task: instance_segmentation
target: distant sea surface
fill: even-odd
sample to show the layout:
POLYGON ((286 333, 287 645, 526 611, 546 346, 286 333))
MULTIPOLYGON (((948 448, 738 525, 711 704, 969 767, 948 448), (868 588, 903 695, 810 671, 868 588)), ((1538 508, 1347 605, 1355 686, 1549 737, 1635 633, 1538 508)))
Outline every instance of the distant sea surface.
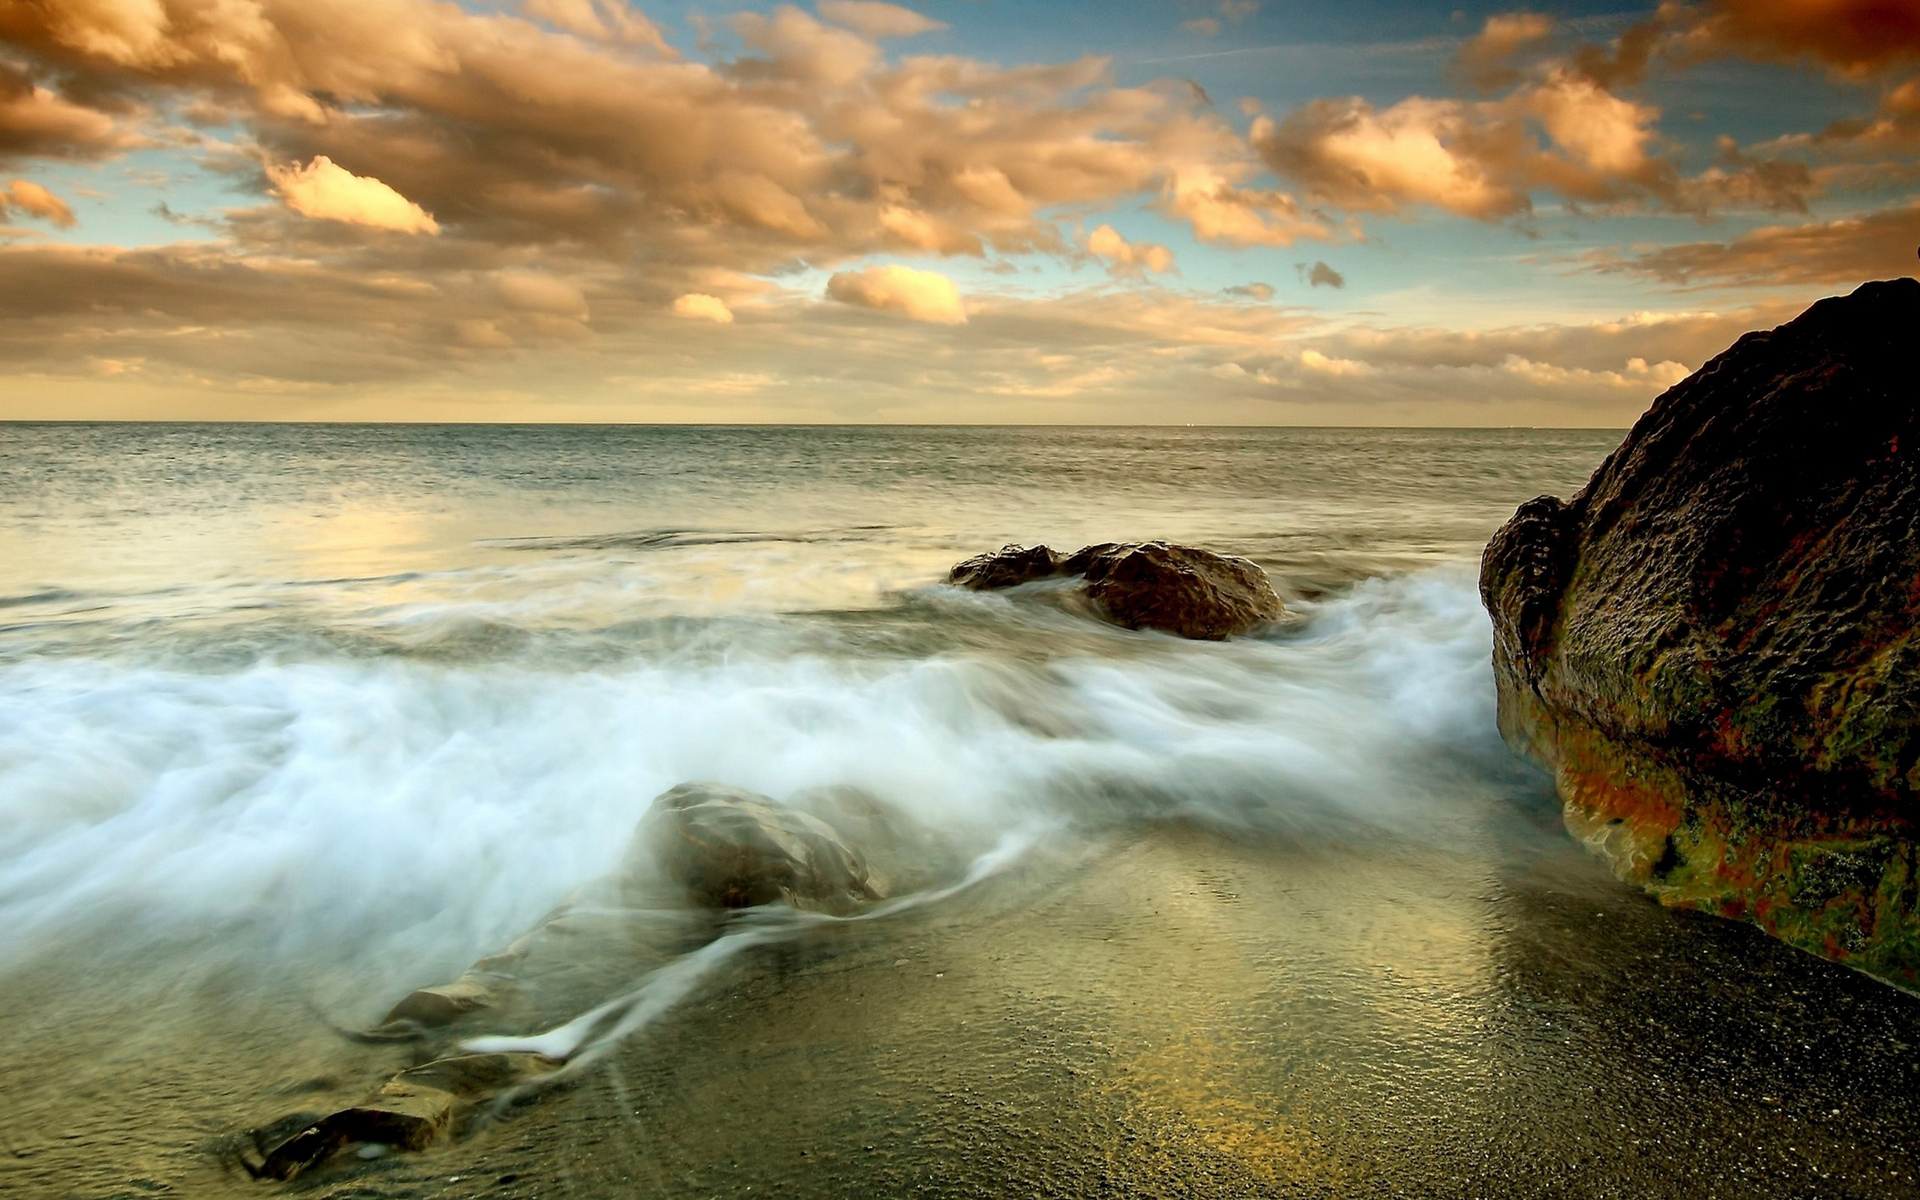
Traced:
POLYGON ((0 1186, 28 1195, 262 1194, 236 1166, 234 1138, 282 1117, 346 1105, 406 1064, 406 1049, 349 1039, 411 988, 448 981, 617 866, 651 797, 685 780, 716 780, 785 800, 823 787, 861 788, 971 867, 896 915, 777 938, 699 968, 583 940, 591 969, 556 969, 535 1012, 468 1019, 467 1037, 528 1038, 676 975, 674 999, 598 1037, 595 1068, 425 1155, 344 1156, 296 1185, 323 1195, 1192 1195, 1916 1196, 1920 1015, 1912 998, 1713 918, 1661 910, 1612 880, 1561 833, 1549 781, 1508 754, 1495 729, 1489 627, 1474 585, 1480 548, 1521 501, 1575 491, 1619 440, 1618 431, 50 425, 0 424, 0 1049, 9 1065, 0 1117, 0 1186), (941 582, 951 563, 1009 542, 1078 546, 1158 537, 1248 556, 1269 571, 1290 617, 1256 636, 1205 644, 1100 625, 1039 593, 969 594, 941 582))

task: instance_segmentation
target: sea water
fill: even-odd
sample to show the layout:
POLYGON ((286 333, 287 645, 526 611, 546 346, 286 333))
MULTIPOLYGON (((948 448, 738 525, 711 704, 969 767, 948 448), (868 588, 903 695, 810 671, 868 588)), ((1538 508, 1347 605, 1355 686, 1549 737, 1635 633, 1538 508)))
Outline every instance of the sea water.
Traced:
POLYGON ((473 958, 615 863, 650 797, 684 780, 722 780, 779 798, 804 788, 854 783, 960 835, 1133 809, 1282 827, 1331 819, 1445 826, 1447 803, 1427 786, 1433 759, 1500 753, 1492 731, 1488 625, 1474 591, 1477 548, 1520 499, 1577 485, 1618 438, 1614 433, 1272 430, 838 429, 166 426, 0 427, 0 956, 90 922, 113 927, 241 925, 288 953, 358 954, 375 966, 473 958), (1078 545, 1162 537, 1250 557, 1267 569, 1298 621, 1218 646, 1106 628, 1048 606, 945 587, 949 564, 1008 542, 1078 545))
MULTIPOLYGON (((364 1028, 407 989, 448 980, 617 866, 652 797, 685 780, 721 781, 783 801, 821 787, 857 786, 948 845, 965 868, 928 894, 921 921, 970 921, 954 892, 1024 859, 1055 863, 1017 893, 1013 946, 1033 936, 1074 870, 1141 870, 1140 894, 1110 910, 1118 926, 1162 916, 1165 865, 1128 868, 1128 854, 1241 855, 1291 847, 1256 874, 1314 879, 1338 908, 1343 887, 1410 908, 1404 925, 1351 916, 1261 986, 1307 987, 1324 953, 1395 960, 1394 937, 1432 946, 1364 987, 1336 971, 1370 1005, 1409 970, 1434 990, 1413 1025, 1463 1038, 1513 1001, 1490 963, 1562 917, 1460 916, 1486 864, 1565 855, 1545 778, 1511 758, 1495 731, 1489 624, 1475 590, 1479 549, 1517 504, 1541 492, 1572 493, 1620 439, 1617 431, 0 425, 0 997, 19 978, 10 1020, 50 993, 111 994, 127 976, 225 978, 215 1009, 287 979, 326 1021, 364 1028), (1036 590, 978 595, 942 582, 951 563, 1006 543, 1079 545, 1158 537, 1250 557, 1269 573, 1289 615, 1270 629, 1216 644, 1108 627, 1036 590), (1464 878, 1392 899, 1407 877, 1464 878)), ((681 964, 641 963, 577 1003, 660 1018, 749 977, 702 974, 720 942, 681 964)), ((1579 878, 1650 931, 1622 941, 1553 924, 1555 953, 1645 958, 1649 939, 1699 936, 1590 871, 1579 878)), ((1286 891, 1232 935, 1270 946, 1294 945, 1323 909, 1286 891)), ((1420 1055, 1384 1033, 1376 1047, 1327 1025, 1322 1048, 1370 1079, 1420 1055)), ((581 1049, 566 1012, 538 1027, 478 1031, 473 1046, 581 1049)), ((38 1011, 44 1073, 62 1056, 96 1056, 69 1019, 38 1011)), ((178 1069, 167 1051, 143 1051, 100 1079, 139 1080, 178 1069)), ((1069 991, 1094 968, 1044 956, 1022 970, 1069 991)), ((259 1044, 303 1038, 303 1015, 253 1019, 259 1044)), ((1866 1147, 1908 1190, 1911 1146, 1866 1147)), ((202 1058, 257 1058, 257 1043, 214 1038, 202 1058)), ((34 1123, 76 1119, 42 1090, 34 1123)), ((1888 1039, 1914 1025, 1887 991, 1888 1039)), ((909 1016, 902 1038, 950 1034, 909 1016)), ((1215 898, 1241 915, 1244 884, 1215 898)))

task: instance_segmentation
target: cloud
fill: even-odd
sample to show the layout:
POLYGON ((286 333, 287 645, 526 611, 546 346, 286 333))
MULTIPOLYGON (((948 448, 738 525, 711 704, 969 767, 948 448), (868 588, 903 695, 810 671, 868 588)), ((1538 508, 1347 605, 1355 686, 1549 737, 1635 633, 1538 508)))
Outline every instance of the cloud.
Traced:
POLYGON ((1783 139, 1781 145, 1788 147, 1808 146, 1819 149, 1838 149, 1850 151, 1899 152, 1920 146, 1920 79, 1909 79, 1888 90, 1882 97, 1874 115, 1866 119, 1852 118, 1834 122, 1814 136, 1783 139))
POLYGON ((1775 211, 1809 212, 1809 199, 1823 189, 1821 176, 1803 162, 1778 157, 1757 157, 1743 150, 1733 138, 1724 135, 1716 140, 1722 160, 1681 184, 1683 194, 1691 197, 1691 207, 1704 211, 1729 205, 1775 211))
POLYGON ((910 9, 877 0, 820 0, 816 10, 827 21, 852 29, 870 38, 903 38, 948 29, 947 25, 910 9))
POLYGON ((1345 277, 1324 261, 1317 261, 1311 264, 1297 264, 1297 269, 1304 280, 1312 287, 1327 286, 1337 289, 1344 288, 1346 282, 1345 277))
POLYGON ((734 321, 734 314, 726 303, 718 297, 699 293, 687 293, 676 298, 672 305, 672 312, 681 317, 731 325, 734 321))
POLYGON ((878 211, 879 224, 905 248, 951 255, 962 254, 980 256, 985 253, 980 237, 948 220, 901 204, 885 206, 878 211))
POLYGON ((1318 350, 1308 349, 1301 352, 1298 361, 1303 368, 1321 374, 1337 376, 1350 376, 1374 374, 1376 369, 1367 363, 1352 359, 1331 357, 1318 350))
MULTIPOLYGON (((1115 87, 1106 59, 1002 67, 963 57, 927 55, 890 63, 874 38, 929 28, 929 19, 897 5, 827 4, 835 25, 787 4, 727 20, 746 52, 710 62, 686 62, 620 23, 638 15, 612 0, 522 0, 520 13, 416 0, 253 0, 230 4, 159 0, 101 3, 0 6, 0 36, 72 95, 142 95, 174 109, 193 106, 209 124, 241 126, 277 161, 349 163, 468 238, 500 245, 598 245, 604 252, 771 274, 802 262, 825 267, 885 250, 1072 254, 1072 241, 1050 213, 1158 196, 1168 211, 1229 244, 1273 244, 1312 233, 1285 197, 1243 187, 1261 166, 1243 138, 1185 83, 1115 87)), ((96 126, 101 121, 47 89, 42 106, 63 103, 96 126)))
POLYGON ((268 166, 265 172, 288 207, 304 216, 408 233, 438 234, 441 228, 430 214, 378 179, 354 175, 322 154, 303 166, 297 163, 268 166))
POLYGON ((841 303, 902 314, 918 321, 954 325, 966 323, 968 318, 958 290, 949 278, 939 273, 890 264, 863 270, 836 273, 828 280, 827 295, 841 303))
MULTIPOLYGON (((728 418, 780 419, 786 403, 843 416, 1135 419, 1266 419, 1270 412, 1450 420, 1462 413, 1621 416, 1740 317, 1482 332, 1326 326, 1257 283, 1197 297, 1157 285, 1172 237, 1131 240, 1104 222, 1144 207, 1218 248, 1276 247, 1362 237, 1355 213, 1507 219, 1543 205, 1800 210, 1837 187, 1911 169, 1915 106, 1882 66, 1874 115, 1793 141, 1721 146, 1710 167, 1688 177, 1633 79, 1712 54, 1785 55, 1718 21, 1737 4, 1674 5, 1588 54, 1563 45, 1581 26, 1518 13, 1487 21, 1461 55, 1495 91, 1456 96, 1325 100, 1257 121, 1178 79, 1121 87, 1108 60, 997 64, 951 53, 894 54, 880 39, 930 32, 936 23, 909 8, 874 4, 771 5, 703 30, 699 55, 684 59, 635 5, 614 0, 87 0, 47 5, 0 1, 0 175, 50 178, 13 158, 97 158, 137 145, 180 146, 262 202, 208 215, 213 239, 137 252, 24 244, 0 257, 0 362, 53 377, 116 363, 114 380, 174 378, 184 387, 359 396, 522 386, 521 417, 596 395, 661 416, 687 396, 726 398, 728 418), (988 269, 1027 270, 1024 254, 1100 261, 1132 282, 1061 295, 965 297, 939 272, 865 265, 881 255, 976 257, 988 269), (688 304, 751 295, 754 339, 732 338, 725 370, 688 352, 688 304), (293 195, 331 168, 354 202, 307 213, 293 195)), ((1885 219, 1805 225, 1798 242, 1754 233, 1683 248, 1622 250, 1592 265, 1662 280, 1776 282, 1767 253, 1803 254, 1785 272, 1823 278, 1885 219)), ((1194 2, 1179 16, 1242 20, 1247 5, 1194 2)), ((1855 62, 1858 53, 1819 50, 1820 63, 1855 62)))
POLYGON ((1640 82, 1654 65, 1683 69, 1720 58, 1821 64, 1842 78, 1860 81, 1920 60, 1920 8, 1901 0, 1664 0, 1650 17, 1628 26, 1609 46, 1585 45, 1572 52, 1571 65, 1596 85, 1609 88, 1640 82))
POLYGON ((1697 23, 1683 35, 1694 54, 1709 49, 1765 58, 1812 59, 1851 76, 1861 76, 1920 59, 1920 7, 1907 0, 1710 0, 1697 23))
POLYGON ((31 245, 0 247, 0 378, 35 382, 0 389, 4 416, 163 415, 491 420, 1014 420, 1617 425, 1631 420, 1680 366, 1702 363, 1746 329, 1779 323, 1801 300, 1757 312, 1638 313, 1603 322, 1542 323, 1487 331, 1385 326, 1155 287, 1097 288, 1056 296, 984 295, 968 300, 965 324, 931 326, 861 304, 820 304, 816 296, 768 285, 753 339, 730 338, 724 363, 688 354, 688 327, 672 306, 681 294, 725 295, 742 281, 719 273, 690 272, 666 289, 639 275, 592 288, 595 336, 582 340, 577 323, 503 302, 497 278, 442 259, 446 243, 421 239, 369 248, 365 263, 337 268, 289 257, 236 264, 216 243, 138 250, 31 245), (424 256, 397 275, 393 259, 424 256))
POLYGON ((1460 215, 1485 218, 1510 215, 1527 207, 1525 181, 1511 167, 1527 153, 1525 134, 1513 121, 1457 101, 1413 97, 1382 110, 1357 97, 1346 100, 1316 100, 1294 111, 1281 124, 1257 117, 1251 136, 1275 170, 1302 181, 1314 199, 1352 209, 1395 211, 1409 204, 1430 204, 1460 215))
POLYGON ((1866 280, 1908 275, 1915 269, 1915 247, 1920 244, 1920 203, 1832 221, 1762 227, 1722 243, 1711 241, 1677 244, 1630 252, 1601 252, 1588 256, 1589 264, 1602 271, 1646 275, 1670 284, 1853 285, 1866 280))
MULTIPOLYGON (((1210 3, 1201 3, 1200 7, 1209 9, 1217 15, 1205 15, 1182 21, 1179 28, 1204 36, 1213 36, 1219 33, 1223 22, 1238 22, 1250 18, 1258 12, 1261 6, 1258 0, 1216 0, 1210 3)), ((1195 0, 1177 0, 1191 12, 1195 4, 1195 0)))
MULTIPOLYGON (((94 157, 132 145, 135 139, 113 115, 73 102, 36 82, 7 61, 0 58, 0 160, 26 156, 73 157, 94 157)), ((0 21, 0 36, 4 36, 4 23, 0 21)))
POLYGON ((1595 385, 1641 391, 1649 386, 1663 390, 1685 379, 1693 371, 1686 364, 1669 360, 1650 365, 1643 357, 1632 356, 1618 369, 1595 370, 1584 368, 1571 368, 1524 358, 1518 355, 1508 355, 1495 368, 1501 373, 1543 388, 1565 387, 1569 385, 1595 385))
POLYGON ((462 345, 482 349, 499 349, 511 347, 516 344, 510 335, 498 328, 497 322, 476 318, 464 318, 452 322, 456 340, 462 345))
POLYGON ((24 179, 15 179, 8 187, 0 187, 0 216, 11 206, 19 208, 31 215, 45 220, 61 228, 71 228, 77 224, 77 219, 65 201, 41 185, 24 179))
POLYGON ((1455 58, 1456 73, 1480 90, 1507 89, 1489 99, 1411 96, 1381 108, 1362 98, 1312 100, 1280 118, 1257 117, 1249 139, 1277 175, 1303 184, 1308 202, 1352 211, 1409 214, 1423 207, 1486 221, 1525 216, 1542 192, 1579 207, 1661 209, 1703 216, 1726 210, 1807 212, 1814 197, 1842 188, 1883 186, 1915 175, 1906 162, 1868 156, 1906 153, 1920 137, 1920 93, 1907 105, 1907 90, 1920 82, 1905 80, 1886 91, 1877 118, 1836 122, 1818 136, 1787 137, 1751 151, 1722 136, 1717 161, 1690 176, 1675 165, 1682 151, 1659 135, 1660 109, 1619 91, 1640 82, 1654 65, 1679 70, 1717 57, 1810 58, 1858 79, 1920 53, 1920 7, 1903 0, 1675 0, 1608 41, 1553 54, 1554 19, 1525 11, 1491 15, 1455 58))
POLYGON ((528 15, 580 36, 606 42, 615 42, 646 46, 668 58, 678 57, 652 21, 620 0, 522 0, 522 7, 528 15))
POLYGON ((1555 21, 1544 14, 1521 11, 1488 16, 1479 33, 1465 42, 1456 56, 1455 67, 1471 84, 1486 91, 1511 85, 1519 80, 1520 72, 1511 65, 1511 60, 1522 51, 1546 41, 1554 31, 1555 21))
POLYGON ((501 299, 515 309, 580 321, 588 320, 590 313, 589 306, 579 287, 570 282, 539 272, 509 271, 495 277, 494 286, 501 299))
POLYGON ((1328 238, 1332 234, 1325 223, 1303 212, 1291 196, 1279 192, 1242 188, 1210 166, 1195 165, 1176 170, 1160 205, 1166 211, 1188 221, 1197 239, 1237 247, 1260 246, 1290 246, 1299 240, 1328 238))
POLYGON ((1660 110, 1618 97, 1578 75, 1558 70, 1493 102, 1411 96, 1383 110, 1360 98, 1314 100, 1279 121, 1257 117, 1250 135, 1275 172, 1301 181, 1313 199, 1352 210, 1396 212, 1410 206, 1427 205, 1458 215, 1493 220, 1529 211, 1534 189, 1548 190, 1577 201, 1606 202, 1650 195, 1670 198, 1677 194, 1672 169, 1647 154, 1660 110))
POLYGON ((1175 269, 1175 259, 1172 251, 1163 245, 1149 242, 1130 242, 1110 225, 1102 223, 1087 236, 1086 246, 1089 253, 1105 261, 1110 272, 1117 276, 1140 276, 1147 272, 1166 273, 1175 269))

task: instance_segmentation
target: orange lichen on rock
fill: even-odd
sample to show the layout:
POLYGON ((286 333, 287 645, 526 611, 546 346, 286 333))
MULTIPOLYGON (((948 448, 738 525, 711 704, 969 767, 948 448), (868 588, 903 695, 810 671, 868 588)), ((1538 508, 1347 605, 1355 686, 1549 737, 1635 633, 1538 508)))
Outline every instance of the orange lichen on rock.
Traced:
POLYGON ((1493 621, 1500 729, 1512 747, 1553 770, 1571 833, 1662 901, 1749 920, 1786 941, 1909 986, 1920 983, 1920 888, 1916 884, 1915 835, 1920 826, 1920 452, 1920 401, 1907 348, 1920 321, 1920 281, 1905 279, 1865 285, 1850 296, 1822 301, 1785 327, 1748 336, 1658 399, 1576 497, 1529 500, 1487 545, 1480 586, 1493 621))

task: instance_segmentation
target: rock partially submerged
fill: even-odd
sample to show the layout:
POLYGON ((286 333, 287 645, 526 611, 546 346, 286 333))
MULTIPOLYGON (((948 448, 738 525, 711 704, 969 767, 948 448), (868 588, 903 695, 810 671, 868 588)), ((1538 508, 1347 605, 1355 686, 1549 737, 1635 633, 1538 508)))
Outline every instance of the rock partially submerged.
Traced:
MULTIPOLYGON (((454 982, 417 989, 404 997, 363 1041, 411 1040, 445 1046, 458 1035, 448 1029, 480 1014, 512 1006, 522 966, 539 954, 564 955, 586 919, 621 921, 619 904, 638 904, 649 918, 661 915, 651 906, 676 900, 714 911, 777 903, 835 914, 848 914, 889 895, 889 885, 835 827, 842 826, 897 857, 896 878, 918 882, 927 864, 941 861, 933 836, 867 793, 845 786, 803 792, 790 807, 753 792, 716 783, 686 783, 657 796, 636 828, 619 873, 581 888, 503 951, 479 960, 454 982)), ((518 1087, 537 1086, 564 1062, 532 1053, 451 1054, 395 1074, 362 1101, 322 1116, 300 1115, 251 1133, 256 1155, 242 1160, 254 1176, 283 1180, 312 1168, 351 1144, 377 1144, 401 1150, 421 1150, 449 1136, 467 1112, 518 1087)))
POLYGON ((373 1034, 399 1036, 448 1026, 471 1014, 500 1007, 516 986, 515 971, 547 932, 567 920, 577 901, 611 884, 615 891, 652 888, 664 880, 699 907, 728 909, 778 903, 842 915, 886 896, 888 885, 835 827, 842 823, 887 846, 907 835, 886 807, 855 788, 821 789, 790 808, 759 794, 717 783, 685 783, 656 797, 634 833, 618 878, 582 889, 504 950, 479 960, 453 982, 416 989, 391 1008, 373 1034), (809 807, 838 819, 831 825, 809 807))
POLYGON ((479 960, 453 982, 414 990, 386 1014, 375 1033, 398 1033, 446 1026, 471 1013, 498 1007, 515 984, 513 970, 532 949, 537 938, 568 913, 570 902, 555 910, 532 931, 519 938, 504 951, 479 960))
POLYGON ((682 884, 695 901, 717 908, 738 908, 777 903, 835 913, 847 913, 882 897, 862 857, 825 821, 746 790, 715 783, 684 783, 656 798, 637 831, 626 870, 643 875, 649 865, 682 884))
POLYGON ((1868 283, 1848 297, 1823 300, 1782 328, 1750 335, 1659 398, 1582 491, 1566 503, 1547 496, 1526 503, 1486 547, 1480 588, 1494 622, 1500 728, 1510 744, 1554 770, 1569 830, 1662 900, 1750 920, 1790 943, 1910 986, 1920 984, 1920 875, 1915 850, 1920 804, 1920 397, 1912 351, 1920 320, 1920 281, 1868 283))
POLYGON ((954 566, 949 573, 948 582, 975 590, 996 590, 1017 586, 1062 574, 1060 556, 1044 544, 1029 548, 1010 544, 996 551, 974 556, 954 566))
POLYGON ((1153 629, 1192 639, 1220 640, 1277 620, 1285 610, 1263 571, 1251 560, 1154 540, 1143 543, 1102 543, 1062 557, 1044 545, 1030 548, 1013 545, 963 561, 950 570, 948 582, 976 590, 996 590, 1056 577, 1081 577, 1087 597, 1114 623, 1133 629, 1153 629))

